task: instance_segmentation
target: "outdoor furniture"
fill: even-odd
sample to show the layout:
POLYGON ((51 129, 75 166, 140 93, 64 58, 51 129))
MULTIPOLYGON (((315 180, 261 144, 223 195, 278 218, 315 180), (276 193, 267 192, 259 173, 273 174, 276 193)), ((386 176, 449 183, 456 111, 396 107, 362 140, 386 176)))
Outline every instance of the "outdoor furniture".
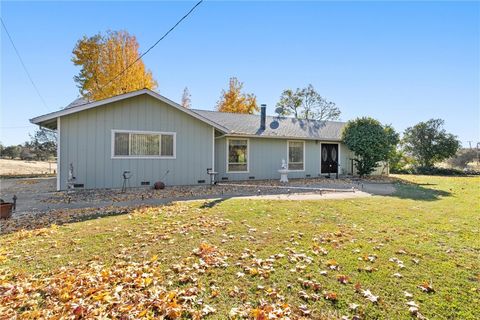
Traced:
POLYGON ((219 173, 214 171, 210 168, 207 169, 207 174, 209 174, 210 178, 210 185, 212 185, 216 184, 216 175, 219 175, 217 174, 219 173))
POLYGON ((129 189, 130 188, 130 184, 129 180, 132 176, 133 175, 129 172, 131 171, 124 171, 122 175, 123 177, 123 179, 122 192, 126 192, 128 186, 129 189))

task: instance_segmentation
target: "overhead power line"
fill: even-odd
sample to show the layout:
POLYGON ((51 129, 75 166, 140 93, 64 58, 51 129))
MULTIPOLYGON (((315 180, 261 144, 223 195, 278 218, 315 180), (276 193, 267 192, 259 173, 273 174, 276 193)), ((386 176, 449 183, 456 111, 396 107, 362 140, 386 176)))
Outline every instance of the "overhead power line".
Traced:
POLYGON ((110 80, 104 85, 99 88, 100 91, 103 91, 103 89, 116 80, 122 75, 132 66, 137 62, 140 60, 159 43, 165 38, 184 20, 204 1, 200 0, 180 19, 160 38, 151 46, 134 61, 110 80))
POLYGON ((20 61, 27 76, 35 90, 37 94, 42 102, 44 107, 49 111, 50 110, 47 105, 42 95, 41 95, 39 90, 32 78, 15 44, 4 22, 2 18, 0 17, 1 22, 4 29, 17 56, 20 61))

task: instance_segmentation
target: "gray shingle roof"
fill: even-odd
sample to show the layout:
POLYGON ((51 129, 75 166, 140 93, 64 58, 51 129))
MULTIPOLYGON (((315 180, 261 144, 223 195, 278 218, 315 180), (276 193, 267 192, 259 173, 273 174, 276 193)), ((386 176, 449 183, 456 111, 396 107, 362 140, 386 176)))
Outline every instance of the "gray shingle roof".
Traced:
POLYGON ((70 103, 70 104, 63 108, 64 109, 68 109, 76 107, 89 103, 89 101, 87 99, 80 97, 70 103))
POLYGON ((193 109, 194 112, 230 130, 229 134, 252 135, 263 137, 279 137, 337 141, 341 140, 341 134, 346 122, 328 121, 301 120, 289 117, 280 117, 266 116, 266 130, 260 130, 260 115, 240 114, 201 110, 193 109))
MULTIPOLYGON (((316 140, 340 141, 342 132, 345 122, 329 121, 301 120, 289 117, 267 116, 266 121, 266 130, 260 130, 260 115, 240 114, 194 109, 192 109, 193 112, 223 128, 228 130, 227 134, 249 135, 252 136, 267 137, 309 139, 316 140)), ((89 103, 88 99, 78 98, 64 108, 64 110, 79 107, 89 103)))

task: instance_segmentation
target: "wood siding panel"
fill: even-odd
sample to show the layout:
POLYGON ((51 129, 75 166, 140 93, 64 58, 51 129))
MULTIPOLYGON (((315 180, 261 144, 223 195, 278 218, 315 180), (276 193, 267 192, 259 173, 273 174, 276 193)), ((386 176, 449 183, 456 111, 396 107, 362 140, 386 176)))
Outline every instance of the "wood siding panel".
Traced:
MULTIPOLYGON (((222 177, 228 178, 228 181, 235 180, 247 180, 251 177, 255 177, 255 180, 266 179, 279 179, 281 174, 277 173, 281 166, 282 159, 288 160, 287 139, 253 138, 249 139, 250 154, 249 159, 249 173, 226 173, 226 137, 216 139, 215 149, 216 147, 216 169, 219 173, 218 180, 222 182, 222 177)), ((305 140, 305 148, 304 171, 295 171, 288 174, 289 178, 295 178, 318 177, 320 174, 320 149, 321 141, 305 140)), ((350 152, 343 144, 340 144, 340 172, 342 172, 342 168, 348 167, 348 159, 351 157, 350 152)), ((302 140, 290 140, 291 141, 304 141, 302 140)))
POLYGON ((69 164, 73 163, 78 183, 83 183, 87 189, 92 188, 120 188, 123 182, 122 173, 128 169, 133 174, 129 184, 133 187, 140 187, 141 181, 148 181, 152 184, 157 181, 169 170, 167 176, 163 179, 167 185, 183 185, 196 184, 198 180, 210 181, 206 169, 211 167, 212 159, 212 129, 210 125, 201 122, 197 119, 149 96, 139 96, 107 105, 62 117, 60 180, 61 189, 65 190, 67 186, 68 170, 69 164), (111 159, 111 133, 112 129, 169 132, 176 132, 176 159, 111 159))
MULTIPOLYGON (((288 160, 287 139, 249 138, 249 173, 226 173, 227 159, 226 151, 227 149, 226 138, 216 139, 216 164, 219 175, 219 180, 222 181, 222 177, 226 177, 229 180, 247 180, 251 177, 255 177, 255 180, 262 179, 276 179, 280 177, 278 171, 281 167, 282 159, 288 160)), ((319 167, 315 159, 319 159, 319 155, 315 155, 315 141, 307 141, 305 144, 305 171, 297 172, 291 172, 288 177, 297 178, 303 178, 307 173, 313 177, 317 175, 319 167)))

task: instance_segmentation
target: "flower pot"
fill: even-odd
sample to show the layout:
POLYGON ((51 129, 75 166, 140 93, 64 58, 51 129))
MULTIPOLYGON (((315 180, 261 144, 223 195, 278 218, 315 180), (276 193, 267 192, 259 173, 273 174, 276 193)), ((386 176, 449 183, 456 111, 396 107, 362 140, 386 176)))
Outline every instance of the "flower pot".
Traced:
POLYGON ((12 213, 13 203, 9 203, 5 202, 0 204, 0 218, 2 219, 6 219, 10 218, 12 213))

